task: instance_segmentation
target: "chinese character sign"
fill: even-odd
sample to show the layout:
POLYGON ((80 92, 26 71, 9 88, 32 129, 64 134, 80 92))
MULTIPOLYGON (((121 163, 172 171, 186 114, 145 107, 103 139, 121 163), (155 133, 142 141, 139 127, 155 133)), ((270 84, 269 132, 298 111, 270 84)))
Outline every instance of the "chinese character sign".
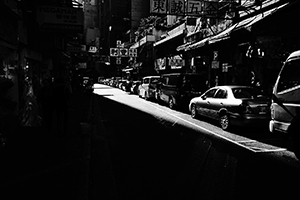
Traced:
POLYGON ((151 0, 150 3, 150 10, 151 8, 150 12, 153 13, 162 14, 166 14, 167 10, 167 0, 151 0))
POLYGON ((195 1, 189 0, 187 3, 186 12, 187 14, 192 15, 198 15, 202 13, 203 11, 203 1, 195 1))
POLYGON ((169 13, 172 14, 184 14, 185 6, 185 0, 169 0, 169 13))
POLYGON ((120 51, 119 48, 110 48, 110 56, 114 57, 118 57, 120 55, 120 51))
POLYGON ((201 0, 150 0, 150 11, 151 13, 160 14, 166 14, 168 13, 172 15, 179 15, 200 16, 202 15, 207 17, 210 16, 212 17, 216 15, 219 9, 219 4, 221 3, 217 1, 201 0))
POLYGON ((123 57, 128 57, 128 49, 126 48, 120 48, 119 51, 120 56, 123 57))
POLYGON ((129 49, 129 53, 128 51, 129 57, 137 57, 137 49, 135 48, 129 49))

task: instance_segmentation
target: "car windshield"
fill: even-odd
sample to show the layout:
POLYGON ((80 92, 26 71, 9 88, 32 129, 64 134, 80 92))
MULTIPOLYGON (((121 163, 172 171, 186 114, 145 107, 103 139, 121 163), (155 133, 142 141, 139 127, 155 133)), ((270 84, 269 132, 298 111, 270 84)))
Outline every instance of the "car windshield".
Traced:
POLYGON ((153 78, 151 79, 151 83, 155 83, 154 84, 159 82, 160 78, 159 77, 157 78, 153 78))
POLYGON ((297 60, 293 60, 285 64, 281 72, 277 90, 279 92, 293 88, 300 85, 300 61, 298 58, 297 60))
POLYGON ((248 98, 253 98, 251 99, 257 98, 266 97, 261 91, 255 88, 247 87, 243 88, 233 88, 232 91, 235 98, 239 99, 248 98))

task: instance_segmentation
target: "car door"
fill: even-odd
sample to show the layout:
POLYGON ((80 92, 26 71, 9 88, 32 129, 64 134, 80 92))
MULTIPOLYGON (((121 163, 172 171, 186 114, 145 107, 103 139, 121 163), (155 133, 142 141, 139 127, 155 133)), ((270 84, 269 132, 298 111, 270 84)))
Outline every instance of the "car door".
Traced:
POLYGON ((202 95, 197 103, 198 112, 202 115, 206 116, 211 118, 212 116, 211 107, 211 103, 215 94, 217 90, 217 88, 212 88, 210 89, 202 95))
POLYGON ((160 100, 161 100, 165 102, 169 101, 168 100, 166 93, 166 88, 168 83, 169 77, 170 76, 162 76, 161 79, 160 89, 159 96, 160 100))
POLYGON ((226 103, 225 102, 227 95, 227 90, 223 88, 221 88, 217 90, 214 97, 210 99, 210 111, 212 118, 217 119, 219 119, 219 112, 221 109, 226 107, 226 103))

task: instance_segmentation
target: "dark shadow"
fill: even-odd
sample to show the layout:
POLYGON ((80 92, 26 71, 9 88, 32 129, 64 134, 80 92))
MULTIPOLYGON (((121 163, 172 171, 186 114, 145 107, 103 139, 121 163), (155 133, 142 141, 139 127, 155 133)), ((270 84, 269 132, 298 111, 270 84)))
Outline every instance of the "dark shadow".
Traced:
MULTIPOLYGON (((298 169, 294 169, 289 166, 270 159, 263 158, 240 147, 219 138, 211 137, 198 130, 194 130, 163 118, 158 118, 151 114, 101 96, 94 95, 98 109, 94 108, 94 117, 99 111, 101 115, 94 122, 99 126, 98 133, 107 140, 107 146, 109 150, 110 163, 117 194, 120 199, 154 199, 158 198, 167 199, 239 199, 241 195, 250 188, 256 192, 248 194, 251 198, 274 197, 287 195, 291 196, 296 194, 295 186, 292 182, 291 177, 296 180, 300 175, 298 169), (288 174, 275 177, 273 172, 278 170, 288 174), (283 186, 277 183, 282 181, 289 184, 283 186), (274 188, 279 192, 273 193, 274 188), (256 181, 263 178, 263 182, 256 181)), ((100 183, 105 193, 107 182, 103 178, 100 183)), ((102 170, 98 168, 92 168, 91 173, 102 170)), ((98 155, 97 158, 105 157, 98 155)), ((106 162, 101 165, 105 167, 106 162)))

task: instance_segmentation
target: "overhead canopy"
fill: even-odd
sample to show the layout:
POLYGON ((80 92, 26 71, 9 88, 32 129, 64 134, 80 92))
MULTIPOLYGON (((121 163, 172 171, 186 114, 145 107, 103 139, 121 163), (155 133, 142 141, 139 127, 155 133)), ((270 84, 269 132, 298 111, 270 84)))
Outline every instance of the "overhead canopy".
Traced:
MULTIPOLYGON (((233 32, 241 29, 245 29, 251 31, 251 29, 254 24, 271 15, 282 8, 286 6, 291 3, 284 3, 284 4, 266 11, 262 13, 256 15, 245 19, 241 21, 234 24, 225 30, 217 34, 203 39, 195 43, 187 45, 188 44, 184 44, 182 45, 177 47, 177 51, 185 50, 186 51, 202 47, 206 45, 212 44, 228 39, 230 39, 232 31, 233 32)), ((267 6, 266 4, 265 7, 267 6)))
POLYGON ((181 25, 166 33, 167 36, 164 38, 154 43, 153 46, 155 47, 166 42, 171 40, 180 36, 183 36, 186 32, 186 26, 185 24, 181 24, 181 25))

